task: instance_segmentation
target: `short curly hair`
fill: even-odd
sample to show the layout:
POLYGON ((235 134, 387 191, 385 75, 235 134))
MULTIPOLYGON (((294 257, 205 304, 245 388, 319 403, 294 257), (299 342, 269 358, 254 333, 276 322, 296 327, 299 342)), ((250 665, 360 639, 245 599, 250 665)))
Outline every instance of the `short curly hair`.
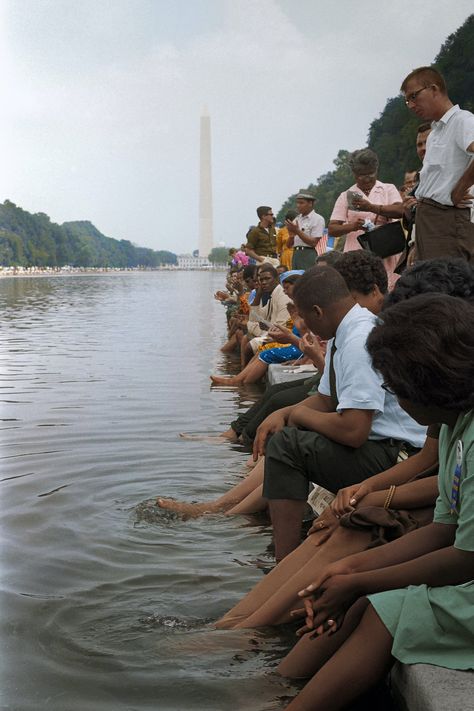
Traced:
POLYGON ((403 273, 396 283, 393 291, 386 296, 384 308, 389 307, 399 302, 420 294, 433 293, 442 293, 474 301, 474 267, 462 258, 444 258, 417 262, 413 267, 403 273))
POLYGON ((367 348, 375 368, 398 397, 426 406, 436 406, 445 410, 463 412, 474 408, 474 307, 472 303, 459 298, 443 294, 424 294, 402 301, 381 313, 378 323, 370 333, 367 342, 367 348))
POLYGON ((370 148, 354 150, 348 157, 348 164, 352 171, 356 175, 362 175, 378 171, 379 161, 377 154, 370 148))
POLYGON ((305 271, 294 287, 292 298, 298 308, 305 311, 310 311, 315 304, 324 310, 339 301, 350 297, 349 289, 341 275, 333 267, 324 265, 321 266, 317 265, 305 271))
POLYGON ((321 266, 326 265, 334 267, 335 263, 343 257, 343 253, 336 250, 325 252, 320 255, 316 256, 316 265, 321 266))
POLYGON ((388 277, 382 259, 376 255, 368 251, 362 250, 357 250, 343 253, 333 266, 342 275, 350 290, 366 295, 373 291, 375 285, 377 286, 382 294, 386 294, 388 287, 388 277))

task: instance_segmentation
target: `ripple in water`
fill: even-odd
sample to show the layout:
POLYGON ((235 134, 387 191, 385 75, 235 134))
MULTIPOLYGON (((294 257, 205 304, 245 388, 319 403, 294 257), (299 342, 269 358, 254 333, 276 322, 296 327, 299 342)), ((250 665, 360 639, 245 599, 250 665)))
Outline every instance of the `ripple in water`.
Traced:
POLYGON ((212 624, 262 577, 255 567, 234 563, 259 557, 269 544, 268 530, 262 521, 212 515, 187 521, 152 504, 157 495, 192 501, 213 499, 236 481, 248 455, 239 447, 179 438, 179 432, 212 433, 226 430, 239 407, 252 401, 249 392, 209 388, 208 374, 232 362, 218 355, 225 328, 224 309, 211 298, 224 279, 222 273, 161 273, 30 279, 3 279, 0 283, 1 326, 0 357, 2 448, 1 640, 2 707, 27 711, 221 711, 225 709, 255 711, 279 707, 296 688, 271 673, 290 641, 279 631, 214 631, 212 624))

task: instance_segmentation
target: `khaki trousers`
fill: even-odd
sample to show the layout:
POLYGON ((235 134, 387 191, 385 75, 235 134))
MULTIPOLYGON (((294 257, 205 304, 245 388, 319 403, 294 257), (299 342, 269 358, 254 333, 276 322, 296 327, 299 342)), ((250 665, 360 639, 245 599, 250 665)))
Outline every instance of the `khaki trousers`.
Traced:
POLYGON ((443 205, 429 201, 422 201, 417 205, 415 227, 416 258, 422 260, 446 257, 458 257, 470 261, 474 261, 474 225, 470 220, 470 208, 462 209, 443 205))

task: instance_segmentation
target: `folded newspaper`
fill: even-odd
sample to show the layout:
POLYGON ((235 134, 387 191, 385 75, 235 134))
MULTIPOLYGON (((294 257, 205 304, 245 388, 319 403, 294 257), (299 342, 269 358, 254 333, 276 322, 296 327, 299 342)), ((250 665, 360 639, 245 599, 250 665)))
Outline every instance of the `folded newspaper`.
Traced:
POLYGON ((316 484, 315 487, 309 496, 307 501, 313 510, 315 514, 319 516, 332 502, 335 498, 335 495, 331 492, 316 484))

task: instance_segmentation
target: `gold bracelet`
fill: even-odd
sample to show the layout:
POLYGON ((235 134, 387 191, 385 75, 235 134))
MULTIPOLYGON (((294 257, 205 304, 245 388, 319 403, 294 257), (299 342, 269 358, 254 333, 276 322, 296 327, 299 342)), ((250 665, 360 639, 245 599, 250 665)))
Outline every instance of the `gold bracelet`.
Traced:
POLYGON ((384 509, 389 509, 391 503, 394 495, 395 493, 396 487, 395 485, 391 485, 390 487, 384 503, 384 509))

